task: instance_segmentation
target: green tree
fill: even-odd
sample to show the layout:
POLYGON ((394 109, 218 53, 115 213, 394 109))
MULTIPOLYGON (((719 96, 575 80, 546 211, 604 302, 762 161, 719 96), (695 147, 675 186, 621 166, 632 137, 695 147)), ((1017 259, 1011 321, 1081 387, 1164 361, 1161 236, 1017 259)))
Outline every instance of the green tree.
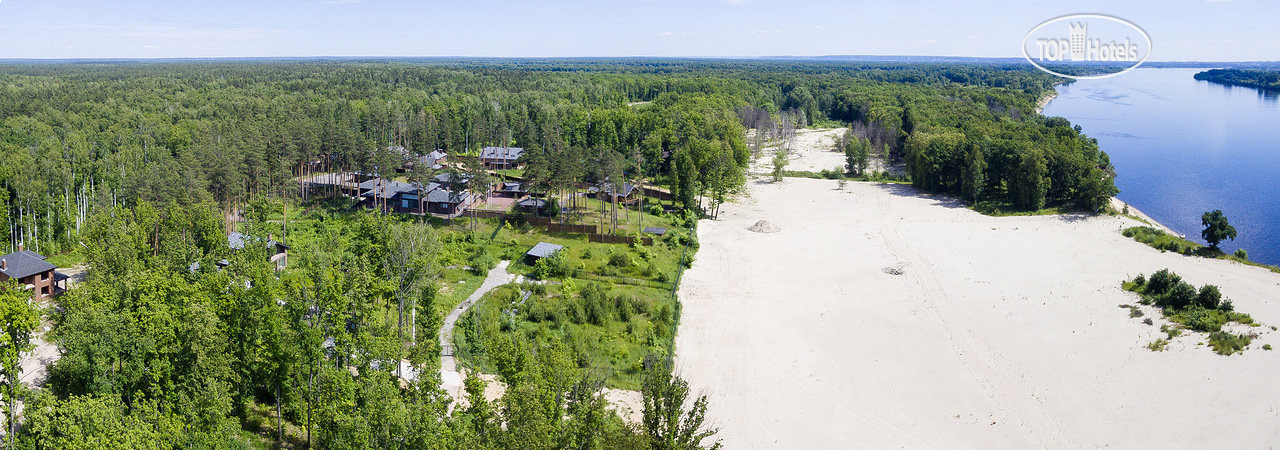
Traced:
POLYGON ((778 182, 782 181, 783 176, 785 169, 789 162, 788 153, 782 149, 778 149, 775 153, 772 159, 772 166, 771 175, 774 182, 778 182))
POLYGON ((987 164, 980 145, 972 145, 966 157, 966 163, 963 182, 963 189, 965 198, 972 202, 977 202, 982 194, 986 181, 986 174, 987 164))
POLYGON ((1015 206, 1024 210, 1034 211, 1044 208, 1046 201, 1046 194, 1049 188, 1050 181, 1046 176, 1048 172, 1047 165, 1044 155, 1040 151, 1032 150, 1021 155, 1017 167, 1010 181, 1009 192, 1011 199, 1015 206))
POLYGON ((845 155, 846 165, 846 171, 856 176, 864 175, 865 170, 868 167, 871 148, 871 143, 863 137, 855 137, 854 133, 852 128, 846 130, 841 140, 842 149, 845 155))
POLYGON ((33 332, 39 324, 40 315, 30 302, 30 293, 24 289, 14 279, 0 283, 0 321, 3 321, 3 334, 0 334, 0 362, 3 366, 1 393, 4 400, 8 429, 9 443, 12 448, 16 434, 15 408, 21 389, 21 353, 33 349, 31 341, 33 332))
POLYGON ((714 438, 719 429, 704 426, 707 403, 705 395, 696 398, 688 410, 684 406, 689 396, 689 388, 686 381, 673 374, 669 364, 648 356, 645 363, 647 367, 642 386, 643 410, 643 428, 649 439, 649 448, 667 450, 705 448, 718 449, 722 444, 717 440, 707 445, 703 442, 714 438))
POLYGON ((1202 224, 1205 228, 1202 232, 1202 238, 1209 243, 1212 248, 1216 250, 1222 241, 1228 239, 1234 240, 1237 235, 1237 232, 1234 227, 1230 225, 1222 210, 1213 210, 1202 215, 1202 224))

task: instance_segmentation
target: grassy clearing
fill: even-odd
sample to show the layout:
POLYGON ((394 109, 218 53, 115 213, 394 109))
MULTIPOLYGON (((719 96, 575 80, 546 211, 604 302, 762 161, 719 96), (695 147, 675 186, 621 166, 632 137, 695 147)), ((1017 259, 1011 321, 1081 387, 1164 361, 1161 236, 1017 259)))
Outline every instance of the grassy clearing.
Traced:
POLYGON ((1280 267, 1256 262, 1249 260, 1245 252, 1238 252, 1238 254, 1227 254, 1218 249, 1200 244, 1168 233, 1157 228, 1145 226, 1138 226, 1124 229, 1122 234, 1159 250, 1173 252, 1189 256, 1195 256, 1209 258, 1229 260, 1248 265, 1265 268, 1276 273, 1280 273, 1280 267))
MULTIPOLYGON (((1161 329, 1169 337, 1152 343, 1147 347, 1155 351, 1163 350, 1168 341, 1179 336, 1185 331, 1208 333, 1208 343, 1217 354, 1228 355, 1244 350, 1256 335, 1252 333, 1240 334, 1226 332, 1221 329, 1226 325, 1233 323, 1258 327, 1250 315, 1234 311, 1232 302, 1222 296, 1218 288, 1212 285, 1205 285, 1198 289, 1182 280, 1179 276, 1165 269, 1152 274, 1150 280, 1141 275, 1122 284, 1123 289, 1137 293, 1141 296, 1140 303, 1159 307, 1164 317, 1174 325, 1163 325, 1161 329)), ((1130 309, 1130 317, 1140 316, 1141 312, 1133 305, 1120 305, 1130 309)))
MULTIPOLYGON (((599 370, 610 387, 638 389, 644 356, 654 354, 665 355, 671 349, 678 321, 678 306, 672 292, 677 271, 691 262, 697 241, 692 231, 680 226, 680 218, 664 217, 646 218, 646 226, 667 226, 668 233, 653 245, 590 243, 580 234, 548 233, 540 227, 503 225, 497 220, 487 221, 485 231, 478 233, 485 244, 484 251, 495 259, 510 259, 509 271, 532 278, 539 274, 537 267, 528 265, 522 255, 537 242, 544 241, 565 246, 560 256, 564 274, 543 284, 506 285, 491 291, 460 320, 455 333, 459 357, 462 363, 488 373, 504 373, 512 349, 526 346, 536 348, 562 342, 579 368, 599 370)), ((452 229, 452 233, 469 234, 465 229, 452 229)))

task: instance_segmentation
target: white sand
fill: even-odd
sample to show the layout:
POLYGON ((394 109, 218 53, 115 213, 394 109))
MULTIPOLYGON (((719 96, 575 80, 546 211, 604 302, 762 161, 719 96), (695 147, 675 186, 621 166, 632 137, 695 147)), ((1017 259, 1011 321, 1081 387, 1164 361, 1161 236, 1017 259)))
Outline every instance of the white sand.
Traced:
MULTIPOLYGON (((790 160, 785 170, 794 171, 809 171, 818 172, 824 170, 843 170, 845 163, 843 151, 834 151, 836 141, 844 132, 844 128, 830 128, 826 129, 801 129, 796 131, 796 136, 790 147, 790 160)), ((782 142, 772 142, 762 150, 762 156, 752 163, 752 171, 759 173, 768 173, 772 166, 772 160, 774 153, 781 147, 782 142)))
POLYGON ((1117 306, 1137 299, 1118 287, 1122 279, 1168 267, 1195 284, 1216 283, 1240 310, 1267 324, 1280 324, 1280 274, 1223 260, 1208 260, 1163 253, 1119 235, 1119 229, 1137 222, 1118 217, 986 217, 961 207, 951 200, 923 196, 907 186, 852 183, 842 192, 829 180, 788 179, 778 184, 749 181, 752 198, 726 206, 720 220, 700 223, 701 250, 682 283, 683 316, 677 340, 677 365, 694 388, 710 395, 710 416, 728 448, 1083 448, 1259 448, 1280 446, 1280 352, 1262 351, 1262 344, 1280 345, 1280 335, 1266 327, 1245 353, 1224 358, 1199 345, 1203 334, 1176 339, 1165 352, 1151 352, 1145 345, 1163 334, 1117 306), (747 231, 758 220, 769 220, 782 231, 768 234, 747 231), (885 273, 888 266, 902 269, 900 275, 885 273))
MULTIPOLYGON (((845 133, 846 128, 811 128, 797 130, 795 139, 790 143, 788 164, 785 169, 789 171, 802 171, 819 172, 826 170, 844 171, 846 162, 843 150, 835 151, 836 141, 845 133)), ((760 174, 767 174, 771 172, 773 155, 785 144, 780 141, 772 141, 763 146, 760 157, 751 162, 749 172, 760 174)), ((867 170, 871 172, 903 173, 904 167, 890 167, 878 154, 875 149, 869 158, 867 170)), ((750 131, 747 138, 749 142, 754 131, 750 131)))

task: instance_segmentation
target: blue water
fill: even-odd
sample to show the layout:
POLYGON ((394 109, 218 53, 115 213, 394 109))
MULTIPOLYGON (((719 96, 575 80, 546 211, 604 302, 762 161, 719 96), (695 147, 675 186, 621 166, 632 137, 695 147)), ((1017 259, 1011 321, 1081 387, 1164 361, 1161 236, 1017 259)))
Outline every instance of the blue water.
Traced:
POLYGON ((1252 260, 1280 265, 1280 101, 1250 88, 1229 87, 1193 79, 1193 75, 1201 69, 1138 69, 1118 76, 1099 80, 1082 80, 1058 88, 1059 95, 1043 110, 1046 115, 1064 117, 1081 126, 1086 134, 1097 139, 1101 148, 1109 154, 1117 172, 1118 197, 1167 226, 1200 243, 1201 217, 1206 210, 1221 209, 1238 232, 1237 240, 1221 245, 1228 252, 1244 247, 1252 260))

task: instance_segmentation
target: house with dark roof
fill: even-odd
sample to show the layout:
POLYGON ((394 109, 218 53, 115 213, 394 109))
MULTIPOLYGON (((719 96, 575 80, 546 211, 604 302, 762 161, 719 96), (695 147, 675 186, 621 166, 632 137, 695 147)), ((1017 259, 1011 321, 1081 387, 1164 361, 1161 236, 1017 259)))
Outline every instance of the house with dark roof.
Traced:
POLYGON ((534 265, 538 260, 552 256, 563 249, 563 246, 545 242, 539 242, 526 253, 524 259, 527 265, 534 265))
POLYGON ((65 291, 67 276, 56 271, 57 267, 51 263, 47 262, 45 257, 35 252, 24 250, 20 244, 18 251, 0 257, 0 282, 12 279, 17 280, 26 289, 30 290, 34 299, 39 300, 46 299, 65 291))
POLYGON ((506 181, 498 184, 492 193, 492 195, 496 197, 513 198, 519 198, 524 196, 527 194, 527 190, 521 182, 506 181))
POLYGON ((361 197, 363 201, 368 202, 368 207, 379 208, 384 208, 390 212, 408 212, 415 213, 420 212, 419 190, 417 185, 393 180, 375 179, 361 184, 362 192, 361 197), (370 189, 363 191, 367 183, 370 189))
POLYGON ((407 163, 404 170, 399 171, 404 172, 410 170, 418 165, 429 167, 434 170, 440 170, 444 168, 443 164, 446 162, 447 154, 442 150, 438 149, 427 154, 418 156, 407 163))
POLYGON ((456 192, 441 187, 432 190, 427 193, 426 199, 428 212, 453 217, 461 215, 472 202, 472 197, 469 193, 460 191, 456 192))
POLYGON ((605 182, 588 188, 588 196, 610 202, 615 200, 619 203, 628 204, 637 201, 641 193, 639 188, 629 183, 624 183, 616 188, 611 182, 605 182))
POLYGON ((524 149, 520 147, 484 147, 481 151, 480 159, 483 165, 488 169, 493 170, 514 169, 520 167, 519 159, 524 154, 524 149))
POLYGON ((547 200, 529 197, 518 201, 516 203, 517 208, 524 212, 537 215, 545 214, 548 204, 547 200))
POLYGON ((470 181, 471 177, 464 173, 459 173, 455 174, 446 172, 438 174, 434 177, 432 181, 441 185, 442 187, 447 189, 454 182, 456 174, 456 184, 461 185, 465 185, 470 181))

